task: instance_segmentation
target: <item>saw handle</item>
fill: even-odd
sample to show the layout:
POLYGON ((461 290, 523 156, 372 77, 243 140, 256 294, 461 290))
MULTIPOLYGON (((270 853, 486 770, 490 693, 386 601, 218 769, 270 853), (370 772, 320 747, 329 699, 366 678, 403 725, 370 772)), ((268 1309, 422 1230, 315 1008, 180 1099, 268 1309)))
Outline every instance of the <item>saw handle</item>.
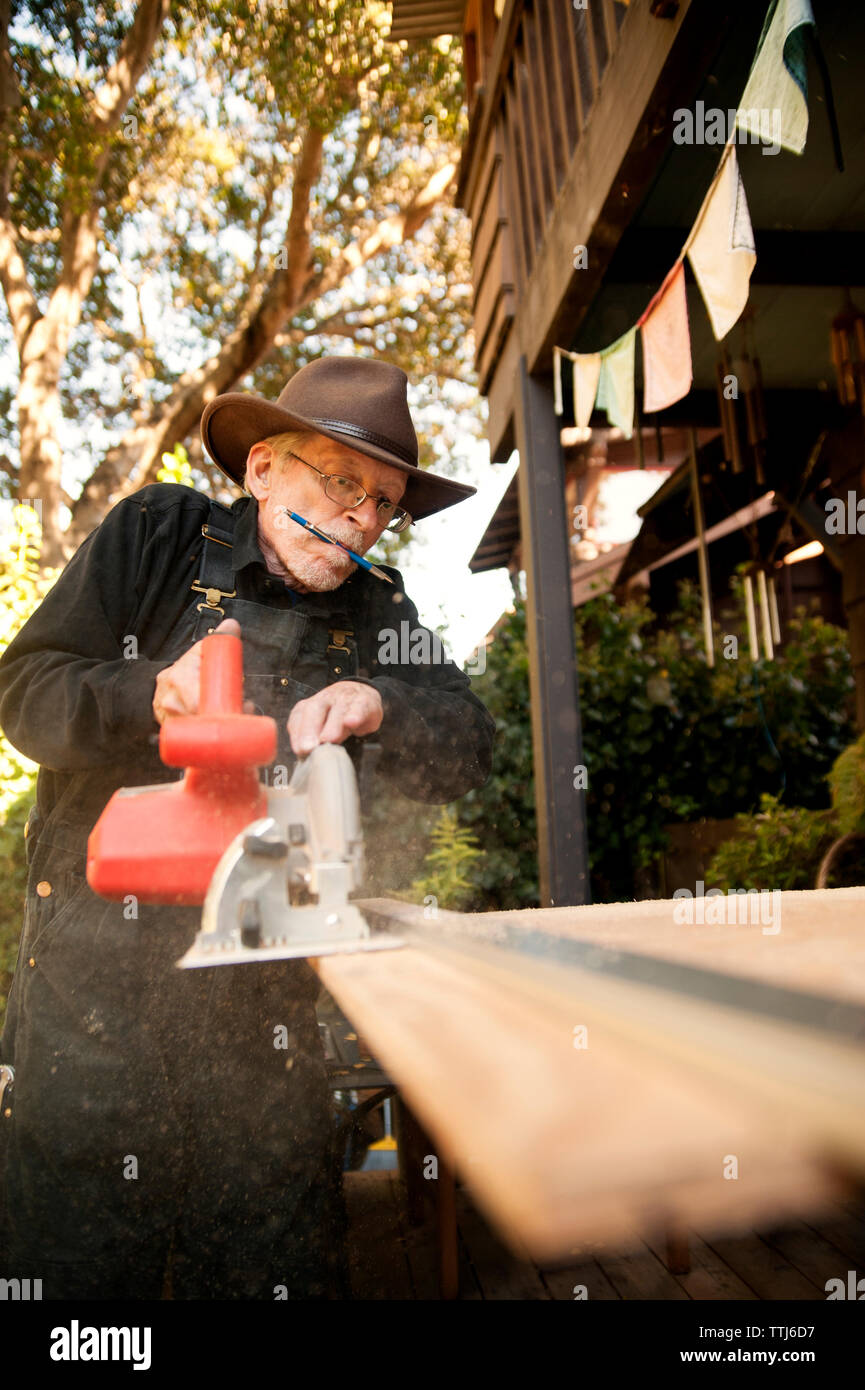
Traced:
POLYGON ((229 633, 214 633, 203 639, 201 651, 200 689, 198 714, 202 716, 210 715, 239 714, 243 713, 243 667, 241 638, 229 633))
POLYGON ((161 727, 159 748, 162 761, 168 766, 222 770, 243 767, 254 768, 271 764, 277 752, 277 727, 273 718, 243 714, 243 663, 241 638, 229 633, 213 633, 202 639, 199 714, 167 718, 161 727))

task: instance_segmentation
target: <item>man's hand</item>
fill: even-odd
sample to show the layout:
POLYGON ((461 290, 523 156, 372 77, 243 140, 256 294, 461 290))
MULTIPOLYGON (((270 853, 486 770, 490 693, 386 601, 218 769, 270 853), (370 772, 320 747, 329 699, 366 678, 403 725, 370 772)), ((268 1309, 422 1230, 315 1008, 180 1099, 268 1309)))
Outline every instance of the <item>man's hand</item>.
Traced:
MULTIPOLYGON (((170 715, 188 715, 197 713, 199 700, 202 639, 196 643, 180 658, 157 675, 153 706, 154 715, 160 726, 170 715)), ((237 636, 241 635, 240 625, 235 619, 225 619, 213 630, 217 633, 227 633, 237 636)))
POLYGON ((299 756, 303 756, 322 743, 342 743, 352 735, 361 736, 378 731, 383 717, 383 708, 380 693, 371 686, 351 681, 341 681, 326 687, 309 698, 299 701, 291 711, 287 726, 293 752, 299 756))

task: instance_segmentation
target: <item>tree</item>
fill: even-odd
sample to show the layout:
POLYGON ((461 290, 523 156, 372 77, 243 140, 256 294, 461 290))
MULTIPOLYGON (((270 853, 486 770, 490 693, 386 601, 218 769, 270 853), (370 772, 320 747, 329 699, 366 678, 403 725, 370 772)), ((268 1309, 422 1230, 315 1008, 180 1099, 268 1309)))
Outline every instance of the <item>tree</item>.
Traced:
POLYGON ((0 458, 8 491, 43 500, 43 562, 56 565, 99 521, 110 504, 156 478, 163 455, 185 439, 198 476, 224 490, 225 481, 190 437, 208 399, 241 383, 275 396, 295 366, 351 342, 436 381, 469 378, 467 226, 447 203, 462 119, 459 47, 449 39, 408 46, 388 42, 389 8, 380 0, 224 0, 188 5, 175 0, 70 0, 59 23, 51 0, 0 1, 0 275, 19 372, 17 390, 18 458, 0 458), (77 496, 64 486, 63 419, 79 431, 77 496), (64 503, 72 515, 65 533, 61 521, 64 503))

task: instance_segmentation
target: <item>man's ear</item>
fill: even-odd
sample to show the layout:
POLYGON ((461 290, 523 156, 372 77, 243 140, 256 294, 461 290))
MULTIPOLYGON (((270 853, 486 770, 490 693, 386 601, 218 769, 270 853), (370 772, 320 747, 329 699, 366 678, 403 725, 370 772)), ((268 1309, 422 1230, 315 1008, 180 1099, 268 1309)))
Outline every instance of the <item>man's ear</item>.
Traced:
POLYGON ((274 451, 269 444, 258 442, 251 447, 247 458, 245 484, 248 492, 259 501, 265 500, 270 492, 273 468, 275 461, 274 451))

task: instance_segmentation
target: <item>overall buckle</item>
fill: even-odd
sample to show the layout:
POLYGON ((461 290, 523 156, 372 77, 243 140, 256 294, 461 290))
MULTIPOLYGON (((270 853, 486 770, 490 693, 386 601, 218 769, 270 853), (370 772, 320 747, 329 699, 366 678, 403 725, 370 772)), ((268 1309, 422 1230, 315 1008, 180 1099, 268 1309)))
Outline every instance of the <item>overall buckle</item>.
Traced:
POLYGON ((194 582, 190 587, 194 591, 205 594, 205 603, 200 603, 196 606, 199 613, 206 608, 209 612, 219 613, 225 616, 225 611, 220 604, 220 599, 236 597, 236 589, 232 591, 222 591, 215 587, 206 587, 194 582))

